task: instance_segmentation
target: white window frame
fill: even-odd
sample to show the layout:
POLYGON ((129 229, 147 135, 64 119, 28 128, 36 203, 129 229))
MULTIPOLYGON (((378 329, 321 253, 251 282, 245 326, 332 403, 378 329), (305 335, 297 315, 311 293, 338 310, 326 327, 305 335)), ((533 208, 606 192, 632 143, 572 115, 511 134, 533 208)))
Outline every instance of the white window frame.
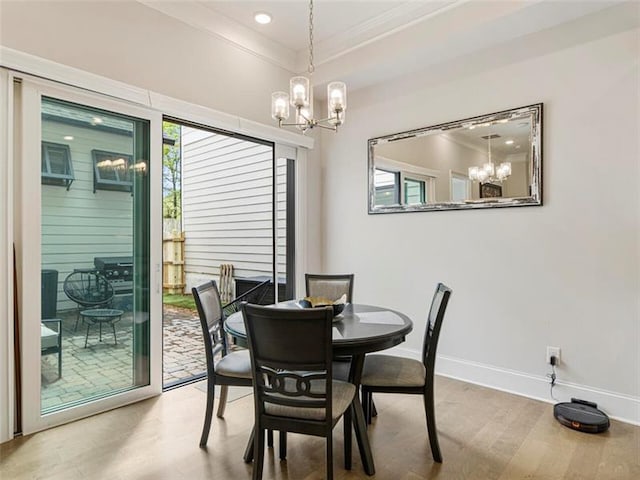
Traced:
POLYGON ((0 290, 0 444, 13 438, 15 429, 14 354, 13 339, 14 335, 13 320, 14 316, 13 301, 13 275, 12 271, 13 255, 13 164, 9 161, 13 156, 13 76, 6 70, 0 68, 0 126, 3 125, 7 128, 0 128, 0 285, 4 285, 0 290))

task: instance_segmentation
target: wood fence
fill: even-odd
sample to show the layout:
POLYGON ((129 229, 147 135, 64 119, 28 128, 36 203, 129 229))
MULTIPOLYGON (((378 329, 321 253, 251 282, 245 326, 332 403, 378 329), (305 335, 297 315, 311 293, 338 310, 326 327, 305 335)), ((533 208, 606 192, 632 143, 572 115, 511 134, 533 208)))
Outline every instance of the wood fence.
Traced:
POLYGON ((163 293, 176 294, 184 294, 185 282, 184 240, 185 241, 184 233, 174 235, 172 238, 163 238, 163 293))

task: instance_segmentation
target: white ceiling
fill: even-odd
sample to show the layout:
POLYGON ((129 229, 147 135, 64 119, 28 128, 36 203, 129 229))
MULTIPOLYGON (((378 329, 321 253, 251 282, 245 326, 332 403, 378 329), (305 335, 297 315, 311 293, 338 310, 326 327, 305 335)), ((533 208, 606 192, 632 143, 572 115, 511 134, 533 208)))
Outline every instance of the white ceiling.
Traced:
MULTIPOLYGON (((623 2, 618 0, 520 0, 516 1, 496 0, 314 0, 314 84, 318 85, 334 79, 347 81, 350 89, 376 84, 390 78, 456 62, 467 64, 478 52, 512 44, 521 51, 526 51, 524 40, 540 32, 547 31, 623 2)), ((279 0, 175 1, 137 0, 147 6, 199 29, 204 30, 291 72, 306 72, 308 63, 308 24, 309 6, 307 0, 279 0), (256 11, 266 11, 274 17, 271 24, 259 25, 252 19, 256 11)), ((602 30, 604 21, 596 21, 591 31, 602 30)), ((529 41, 534 44, 540 40, 535 38, 529 41)))

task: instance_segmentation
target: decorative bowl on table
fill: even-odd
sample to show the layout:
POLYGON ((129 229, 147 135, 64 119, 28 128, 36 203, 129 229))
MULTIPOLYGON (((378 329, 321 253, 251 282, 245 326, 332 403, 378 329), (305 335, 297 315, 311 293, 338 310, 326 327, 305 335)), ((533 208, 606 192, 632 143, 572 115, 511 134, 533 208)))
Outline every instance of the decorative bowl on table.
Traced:
POLYGON ((346 295, 344 295, 338 299, 334 301, 330 299, 323 297, 306 297, 298 301, 298 304, 303 308, 317 308, 329 306, 333 308, 334 321, 338 321, 340 319, 336 317, 342 313, 346 305, 346 295))

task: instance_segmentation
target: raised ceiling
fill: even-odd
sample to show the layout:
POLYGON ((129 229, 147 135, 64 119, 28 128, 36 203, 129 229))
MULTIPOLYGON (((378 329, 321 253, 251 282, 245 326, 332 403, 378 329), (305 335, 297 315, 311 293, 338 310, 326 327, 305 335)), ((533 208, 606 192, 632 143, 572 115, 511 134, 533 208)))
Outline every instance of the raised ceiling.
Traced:
MULTIPOLYGON (((351 89, 375 84, 394 77, 458 61, 463 64, 479 52, 511 45, 524 51, 524 40, 540 32, 548 31, 616 5, 630 2, 583 0, 560 1, 552 0, 487 1, 483 0, 393 1, 315 0, 314 5, 314 84, 320 84, 336 78, 348 82, 351 89)), ((303 0, 237 1, 170 1, 138 0, 147 6, 199 29, 204 30, 291 72, 305 72, 308 64, 308 2, 303 0), (274 21, 267 25, 259 25, 253 20, 254 12, 265 11, 272 15, 274 21)), ((602 29, 603 22, 598 20, 592 30, 602 29)), ((540 43, 540 38, 531 38, 530 43, 540 43)), ((624 10, 619 9, 618 17, 624 18, 624 10)))

